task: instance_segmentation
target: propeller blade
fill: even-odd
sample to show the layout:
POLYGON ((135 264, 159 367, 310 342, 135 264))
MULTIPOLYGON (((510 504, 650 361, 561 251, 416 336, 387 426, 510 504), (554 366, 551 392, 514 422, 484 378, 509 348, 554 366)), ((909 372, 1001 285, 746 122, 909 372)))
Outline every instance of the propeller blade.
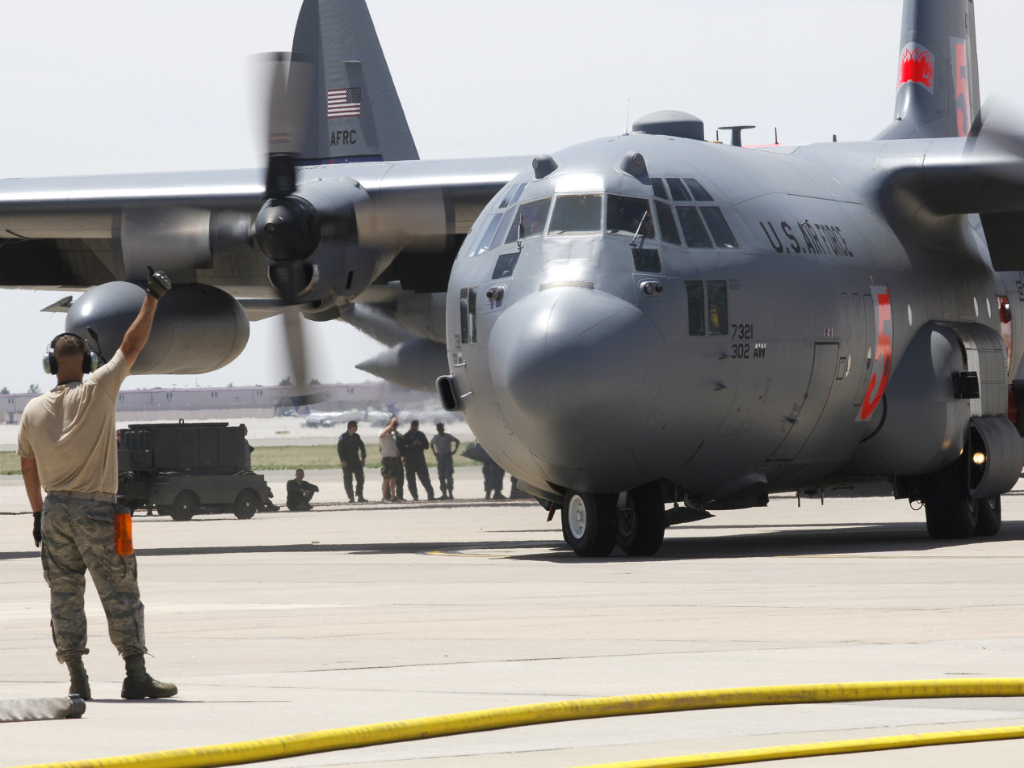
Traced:
POLYGON ((291 378, 294 386, 292 398, 296 404, 306 404, 306 400, 309 395, 305 356, 305 345, 301 314, 297 306, 288 306, 283 314, 286 340, 291 367, 291 378))
POLYGON ((283 53, 270 53, 255 58, 264 81, 268 83, 267 94, 267 154, 268 158, 266 192, 267 198, 283 198, 293 193, 296 187, 294 161, 300 152, 308 124, 311 90, 314 80, 313 66, 310 62, 293 54, 283 53))
POLYGON ((327 399, 327 394, 311 392, 306 364, 305 343, 305 337, 302 324, 301 305, 293 305, 285 308, 283 315, 286 341, 291 368, 291 378, 293 382, 293 388, 290 398, 294 406, 310 405, 327 399))
POLYGON ((978 135, 979 141, 990 144, 1003 151, 1024 159, 1024 118, 1012 107, 1002 100, 991 96, 982 107, 980 116, 981 126, 978 135))

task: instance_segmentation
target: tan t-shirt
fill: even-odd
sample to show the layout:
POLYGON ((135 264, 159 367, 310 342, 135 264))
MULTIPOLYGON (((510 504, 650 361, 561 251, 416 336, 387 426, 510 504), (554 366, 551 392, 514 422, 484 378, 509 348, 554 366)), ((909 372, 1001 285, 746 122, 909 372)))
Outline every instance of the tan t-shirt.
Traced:
POLYGON ((120 386, 129 373, 129 364, 119 349, 110 361, 88 377, 85 382, 60 385, 28 403, 21 420, 18 443, 18 456, 36 459, 41 484, 47 493, 63 491, 116 494, 118 483, 115 413, 120 386))

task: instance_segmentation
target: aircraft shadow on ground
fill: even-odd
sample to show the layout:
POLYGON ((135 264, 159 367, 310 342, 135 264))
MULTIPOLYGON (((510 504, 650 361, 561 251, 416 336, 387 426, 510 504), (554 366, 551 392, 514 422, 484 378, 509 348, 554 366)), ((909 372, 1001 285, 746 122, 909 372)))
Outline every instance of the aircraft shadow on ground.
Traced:
MULTIPOLYGON (((1004 522, 999 536, 988 538, 973 538, 965 540, 940 541, 929 538, 924 523, 888 523, 847 526, 825 525, 806 526, 794 525, 786 529, 719 536, 685 537, 686 525, 670 528, 661 549, 654 559, 711 559, 816 556, 847 556, 894 555, 945 551, 967 545, 988 542, 1024 541, 1024 521, 1004 522)), ((516 559, 533 560, 562 559, 563 552, 544 554, 534 552, 511 556, 516 559)), ((702 525, 702 530, 748 528, 757 526, 726 526, 702 525)), ((602 560, 575 558, 578 563, 594 563, 602 560)), ((617 548, 611 557, 624 557, 617 548)), ((973 556, 988 557, 987 553, 975 552, 973 556)))
MULTIPOLYGON (((777 530, 715 536, 687 537, 685 526, 670 528, 660 552, 653 559, 709 559, 812 556, 859 556, 941 552, 971 544, 1024 541, 1024 521, 1004 522, 998 537, 940 541, 929 538, 923 523, 892 523, 839 526, 817 524, 813 526, 796 525, 777 530)), ((576 558, 561 539, 524 541, 519 538, 502 541, 486 541, 341 544, 241 545, 180 547, 136 550, 139 557, 290 553, 322 553, 329 552, 364 555, 477 553, 485 558, 490 550, 498 557, 517 560, 571 562, 588 565, 603 562, 603 558, 576 558), (511 549, 514 554, 497 554, 511 549)), ((0 552, 0 561, 38 558, 38 551, 0 552)), ((756 526, 727 526, 701 525, 701 530, 752 528, 756 526)), ((625 556, 617 548, 611 557, 620 559, 625 556)), ((971 556, 988 557, 987 553, 977 551, 971 556)))

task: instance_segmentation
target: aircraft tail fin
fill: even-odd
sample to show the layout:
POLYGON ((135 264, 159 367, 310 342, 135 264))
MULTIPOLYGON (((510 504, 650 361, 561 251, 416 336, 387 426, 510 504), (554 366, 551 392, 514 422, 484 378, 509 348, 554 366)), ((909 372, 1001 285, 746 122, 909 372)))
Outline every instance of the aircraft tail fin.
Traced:
POLYGON ((413 160, 419 157, 365 0, 304 0, 299 13, 293 40, 293 55, 313 62, 315 74, 307 132, 300 151, 300 164, 352 162, 380 160, 413 160))
POLYGON ((979 77, 977 60, 974 0, 904 0, 900 54, 898 68, 895 120, 876 139, 966 137, 975 130, 980 109, 979 77))

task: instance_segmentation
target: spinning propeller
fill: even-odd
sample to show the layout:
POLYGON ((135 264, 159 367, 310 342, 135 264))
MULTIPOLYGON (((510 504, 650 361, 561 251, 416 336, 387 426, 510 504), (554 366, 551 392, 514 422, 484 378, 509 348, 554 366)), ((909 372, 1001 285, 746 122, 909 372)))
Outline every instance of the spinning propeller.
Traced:
POLYGON ((307 260, 315 251, 320 241, 320 221, 316 209, 306 201, 294 195, 296 188, 295 162, 306 133, 310 93, 313 80, 312 64, 291 54, 274 53, 258 57, 256 63, 269 86, 267 136, 267 167, 265 201, 256 217, 253 230, 253 241, 270 261, 269 278, 282 300, 287 345, 295 391, 292 399, 298 405, 309 404, 323 398, 310 394, 306 367, 304 335, 301 320, 304 293, 308 291, 314 279, 315 269, 307 260))

